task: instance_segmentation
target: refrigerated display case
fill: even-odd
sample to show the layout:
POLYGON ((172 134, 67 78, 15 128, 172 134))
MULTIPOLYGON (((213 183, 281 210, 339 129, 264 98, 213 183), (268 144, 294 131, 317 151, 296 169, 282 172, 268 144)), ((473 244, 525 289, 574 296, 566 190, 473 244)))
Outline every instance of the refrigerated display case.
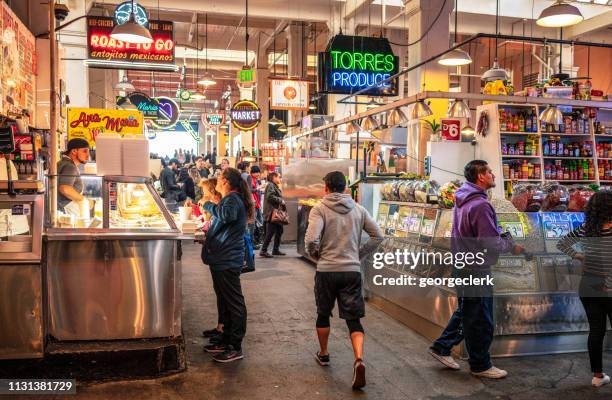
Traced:
POLYGON ((0 359, 37 358, 43 356, 43 315, 41 257, 42 253, 42 239, 44 204, 44 194, 23 195, 18 193, 16 196, 0 195, 0 327, 0 359))
MULTIPOLYGON (((495 356, 508 356, 586 351, 588 328, 586 316, 577 294, 582 269, 556 249, 556 242, 564 235, 584 222, 584 214, 576 212, 517 212, 507 200, 493 200, 501 230, 511 233, 515 241, 534 255, 533 259, 503 253, 493 267, 495 336, 490 353, 495 356)), ((400 286, 378 285, 381 277, 396 278, 404 275, 419 278, 451 277, 452 268, 441 268, 435 263, 419 263, 414 269, 403 265, 387 265, 380 269, 373 268, 373 259, 371 254, 362 261, 365 292, 370 302, 431 340, 437 338, 444 328, 456 307, 455 291, 445 286, 432 286, 420 287, 416 285, 400 286)), ((360 202, 376 219, 385 233, 385 238, 374 252, 393 252, 406 249, 410 252, 446 252, 450 250, 453 210, 430 204, 383 200, 384 180, 366 180, 359 185, 360 202)), ((465 348, 460 347, 460 354, 466 356, 465 348)))
POLYGON ((149 179, 132 177, 107 176, 103 177, 88 177, 84 179, 84 197, 96 200, 94 210, 75 217, 60 215, 58 225, 46 229, 46 268, 48 323, 48 332, 56 341, 101 340, 177 337, 181 335, 181 277, 176 258, 178 231, 175 224, 149 179))

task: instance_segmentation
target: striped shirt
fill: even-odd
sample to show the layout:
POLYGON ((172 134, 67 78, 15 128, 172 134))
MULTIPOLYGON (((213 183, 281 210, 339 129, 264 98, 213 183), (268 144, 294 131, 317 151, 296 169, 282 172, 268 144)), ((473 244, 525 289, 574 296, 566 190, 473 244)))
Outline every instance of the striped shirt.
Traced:
POLYGON ((588 274, 600 277, 604 280, 606 289, 612 289, 612 260, 609 255, 612 254, 612 228, 602 230, 599 236, 595 237, 588 237, 584 225, 582 225, 557 242, 557 249, 569 256, 573 258, 579 253, 584 253, 583 274, 588 274), (581 252, 575 248, 579 243, 582 247, 581 252))

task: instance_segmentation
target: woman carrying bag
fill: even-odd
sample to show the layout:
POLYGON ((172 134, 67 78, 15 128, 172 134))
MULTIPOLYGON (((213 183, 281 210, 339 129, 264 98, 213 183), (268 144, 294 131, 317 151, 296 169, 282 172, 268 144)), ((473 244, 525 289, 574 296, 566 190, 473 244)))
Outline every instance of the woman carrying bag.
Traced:
POLYGON ((273 172, 268 175, 268 183, 266 187, 264 198, 264 212, 265 236, 260 255, 261 257, 270 258, 275 255, 282 256, 287 255, 280 251, 281 238, 283 231, 283 225, 288 223, 287 215, 285 205, 280 187, 281 183, 281 178, 278 173, 273 172), (272 254, 268 253, 267 249, 274 236, 274 241, 272 254))

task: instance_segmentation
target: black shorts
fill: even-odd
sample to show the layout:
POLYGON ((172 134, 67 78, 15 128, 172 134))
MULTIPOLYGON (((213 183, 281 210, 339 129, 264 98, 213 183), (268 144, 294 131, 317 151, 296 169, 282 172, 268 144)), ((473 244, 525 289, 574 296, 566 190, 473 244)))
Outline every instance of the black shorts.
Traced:
POLYGON ((315 275, 315 297, 317 308, 317 314, 324 316, 332 316, 332 311, 337 298, 339 312, 339 317, 346 320, 352 320, 361 318, 365 316, 365 306, 362 291, 362 281, 360 272, 319 272, 317 271, 315 275))

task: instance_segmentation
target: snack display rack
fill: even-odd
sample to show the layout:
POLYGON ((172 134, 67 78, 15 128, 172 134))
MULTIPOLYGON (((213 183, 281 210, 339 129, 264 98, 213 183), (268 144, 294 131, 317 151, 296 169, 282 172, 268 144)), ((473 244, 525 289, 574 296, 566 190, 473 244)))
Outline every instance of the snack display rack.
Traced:
POLYGON ((545 125, 538 117, 546 107, 540 105, 501 103, 493 103, 477 107, 477 120, 481 120, 484 111, 487 115, 488 127, 477 136, 476 157, 488 161, 500 184, 493 190, 496 197, 510 197, 514 183, 525 182, 537 184, 556 181, 565 185, 580 184, 589 184, 604 185, 612 182, 612 133, 610 129, 612 116, 609 108, 601 108, 569 106, 558 106, 563 115, 563 125, 545 125))

